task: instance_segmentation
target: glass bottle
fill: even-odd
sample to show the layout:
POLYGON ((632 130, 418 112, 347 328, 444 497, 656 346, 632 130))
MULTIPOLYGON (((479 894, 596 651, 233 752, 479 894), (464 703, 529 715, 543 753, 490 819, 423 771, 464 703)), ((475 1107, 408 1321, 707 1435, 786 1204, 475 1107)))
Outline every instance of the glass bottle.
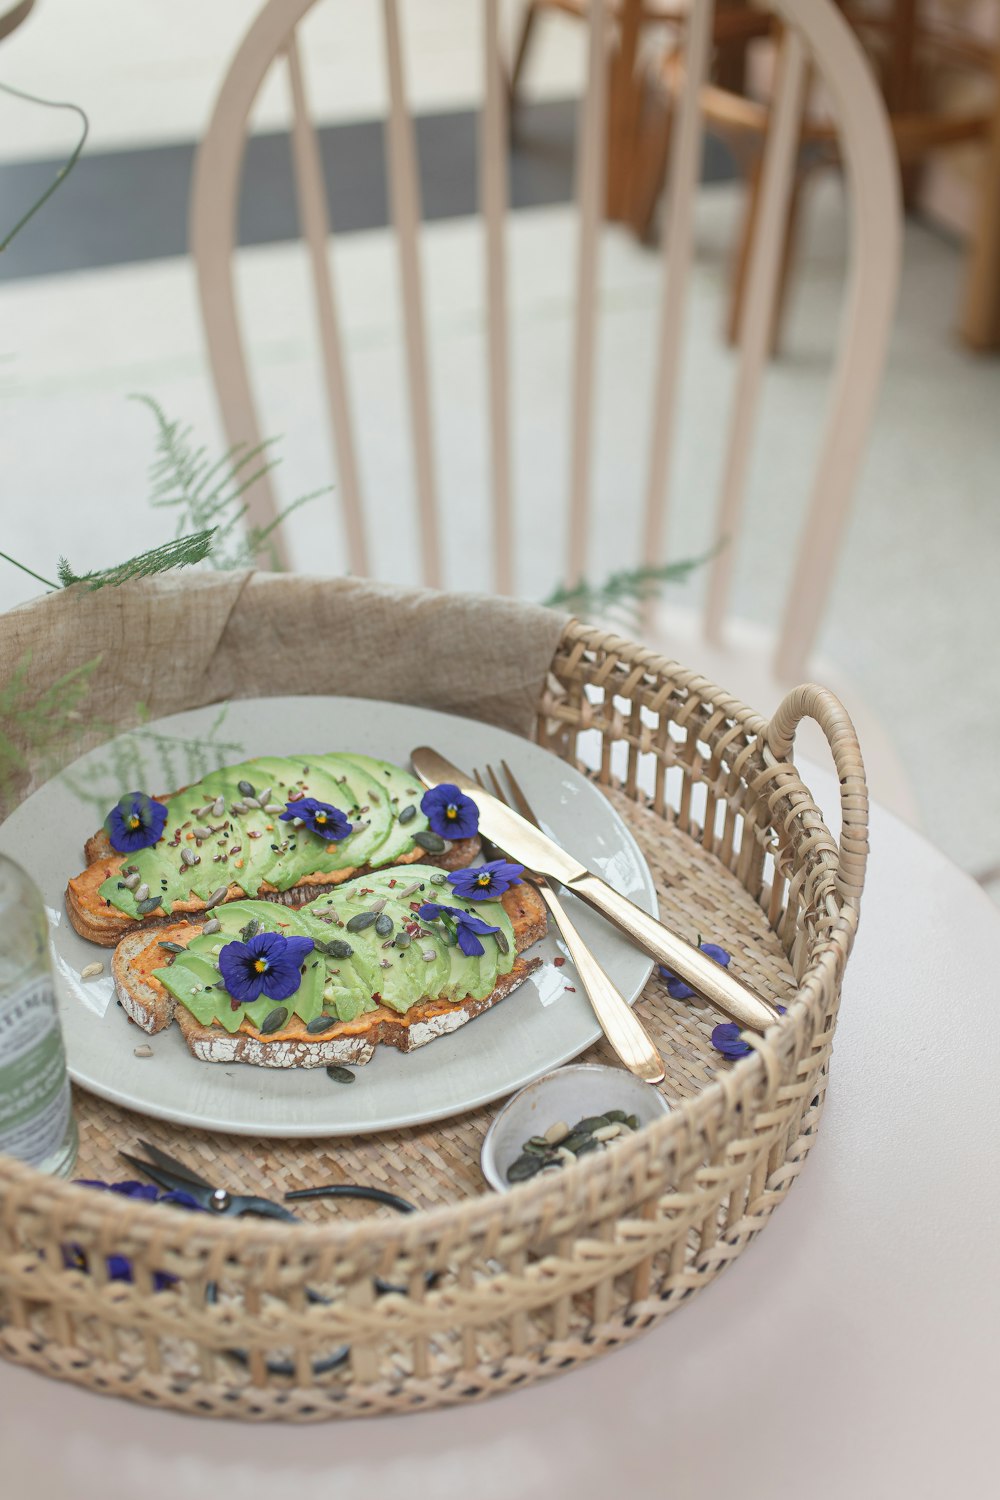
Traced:
POLYGON ((45 1172, 68 1176, 74 1167, 77 1150, 77 1134, 51 968, 47 917, 40 893, 22 869, 8 858, 0 854, 0 1153, 16 1157, 45 1172))

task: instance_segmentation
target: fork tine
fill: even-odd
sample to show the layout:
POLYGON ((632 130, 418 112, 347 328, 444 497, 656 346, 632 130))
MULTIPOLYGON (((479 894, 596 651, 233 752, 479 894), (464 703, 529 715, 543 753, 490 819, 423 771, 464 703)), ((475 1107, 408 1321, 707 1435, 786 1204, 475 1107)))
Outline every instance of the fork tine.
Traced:
POLYGON ((162 1169, 182 1178, 189 1183, 212 1191, 215 1186, 186 1165, 153 1144, 143 1139, 139 1139, 138 1144, 156 1165, 162 1169))
POLYGON ((506 806, 510 806, 510 802, 509 798, 505 793, 501 784, 492 765, 488 764, 486 768, 493 786, 494 793, 501 802, 506 806))
POLYGON ((526 819, 537 827, 541 826, 528 800, 510 767, 504 759, 501 764, 509 782, 517 808, 526 819))

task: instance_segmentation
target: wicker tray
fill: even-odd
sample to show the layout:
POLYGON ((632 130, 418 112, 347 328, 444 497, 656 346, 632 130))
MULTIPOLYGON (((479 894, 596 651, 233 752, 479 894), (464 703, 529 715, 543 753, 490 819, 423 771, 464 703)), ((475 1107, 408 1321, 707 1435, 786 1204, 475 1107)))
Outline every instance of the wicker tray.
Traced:
MULTIPOLYGON (((671 1114, 607 1153, 500 1197, 484 1193, 478 1166, 479 1146, 496 1106, 441 1125, 326 1145, 215 1137, 147 1121, 77 1090, 81 1175, 116 1177, 116 1148, 148 1135, 230 1185, 269 1194, 328 1181, 364 1180, 398 1190, 426 1211, 404 1219, 345 1205, 334 1213, 318 1204, 302 1227, 251 1220, 217 1220, 117 1199, 40 1175, 0 1158, 0 1353, 38 1370, 149 1404, 246 1419, 316 1420, 474 1400, 568 1368, 633 1337, 711 1281, 763 1226, 803 1166, 819 1122, 843 970, 855 932, 866 857, 867 801, 862 763, 851 723, 832 694, 807 686, 790 695, 770 724, 702 679, 633 644, 572 623, 563 633, 538 710, 536 739, 553 753, 587 766, 629 823, 655 874, 663 917, 687 937, 713 937, 733 952, 733 971, 789 1008, 786 1016, 739 1063, 726 1063, 708 1043, 716 1013, 670 999, 655 972, 637 1007, 665 1056, 671 1114), (838 847, 788 758, 796 723, 807 713, 819 721, 830 741, 841 783, 843 824, 838 847), (107 1280, 103 1267, 110 1253, 131 1258, 134 1284, 107 1280), (92 1270, 67 1269, 62 1249, 80 1246, 92 1270), (157 1271, 178 1278, 164 1290, 153 1290, 157 1271), (377 1296, 376 1277, 400 1289, 377 1296)), ((588 1056, 614 1061, 599 1045, 588 1056)))

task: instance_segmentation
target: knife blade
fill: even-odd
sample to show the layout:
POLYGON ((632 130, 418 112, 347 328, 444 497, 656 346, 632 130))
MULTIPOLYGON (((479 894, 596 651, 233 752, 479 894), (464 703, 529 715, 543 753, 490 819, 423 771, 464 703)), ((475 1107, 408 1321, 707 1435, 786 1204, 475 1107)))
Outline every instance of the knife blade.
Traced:
POLYGON ((411 752, 411 763, 419 779, 429 788, 444 782, 455 785, 478 804, 481 831, 488 839, 529 868, 554 879, 597 909, 644 951, 698 991, 739 1026, 761 1032, 780 1018, 772 1003, 761 999, 723 968, 606 883, 520 815, 473 781, 470 777, 429 746, 421 746, 411 752))

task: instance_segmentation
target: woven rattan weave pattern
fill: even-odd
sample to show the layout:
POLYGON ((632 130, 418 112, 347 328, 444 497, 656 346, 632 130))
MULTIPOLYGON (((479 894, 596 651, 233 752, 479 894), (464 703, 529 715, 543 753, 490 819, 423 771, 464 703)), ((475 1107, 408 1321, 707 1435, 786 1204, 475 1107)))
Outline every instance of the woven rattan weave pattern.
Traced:
POLYGON ((713 938, 732 950, 734 971, 790 1009, 784 1019, 739 1063, 725 1062, 709 1045, 714 1012, 670 999, 655 973, 638 1005, 668 1065, 664 1092, 676 1106, 664 1120, 566 1172, 498 1197, 483 1194, 477 1153, 494 1109, 384 1137, 320 1144, 211 1137, 139 1118, 80 1093, 81 1175, 116 1176, 116 1148, 147 1134, 225 1183, 266 1194, 326 1181, 365 1180, 400 1191, 428 1212, 401 1219, 317 1205, 302 1228, 251 1221, 220 1221, 114 1200, 0 1161, 0 1351, 38 1369, 145 1402, 246 1419, 312 1420, 472 1400, 569 1367, 637 1334, 715 1277, 763 1226, 805 1162, 821 1110, 842 972, 855 930, 866 849, 866 798, 860 757, 849 721, 831 695, 807 687, 792 697, 769 725, 698 678, 615 637, 571 624, 563 635, 540 708, 537 738, 557 754, 585 757, 639 840, 657 880, 662 914, 688 938, 713 938), (839 849, 786 756, 795 724, 805 711, 819 718, 830 738, 841 779, 843 824, 839 849), (101 1267, 110 1252, 131 1257, 135 1283, 107 1282, 101 1267), (82 1247, 91 1272, 65 1268, 62 1246, 82 1247), (334 1368, 316 1373, 323 1356, 346 1344, 351 1353, 334 1368), (179 1278, 164 1291, 152 1290, 157 1270, 179 1278), (407 1290, 375 1296, 375 1276, 407 1290), (330 1301, 309 1306, 307 1287, 330 1301))

